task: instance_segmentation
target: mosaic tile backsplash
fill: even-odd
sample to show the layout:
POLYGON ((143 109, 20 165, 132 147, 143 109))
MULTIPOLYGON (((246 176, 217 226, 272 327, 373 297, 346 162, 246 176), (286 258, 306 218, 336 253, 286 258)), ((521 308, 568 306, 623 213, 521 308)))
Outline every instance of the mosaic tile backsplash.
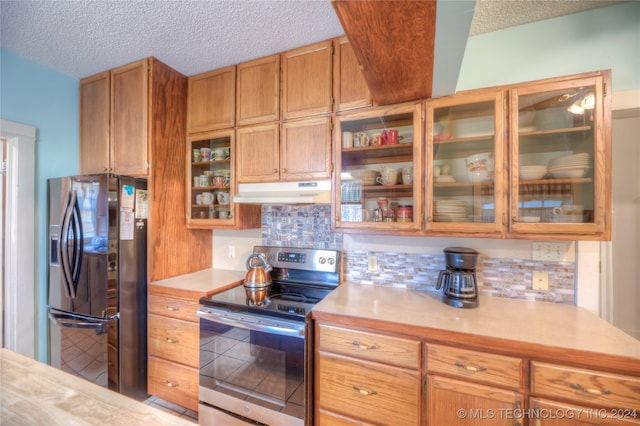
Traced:
MULTIPOLYGON (((444 255, 355 250, 343 250, 343 234, 331 231, 331 210, 329 205, 264 205, 262 209, 262 243, 266 245, 288 247, 324 248, 344 251, 344 271, 346 280, 363 284, 434 290, 439 272, 445 268, 444 255), (367 270, 369 254, 377 256, 378 270, 373 272, 367 270)), ((574 262, 554 262, 523 259, 491 258, 480 256, 476 271, 479 291, 481 295, 570 304, 575 304, 575 276, 576 266, 574 262), (544 291, 531 289, 533 270, 549 271, 549 289, 544 291)))

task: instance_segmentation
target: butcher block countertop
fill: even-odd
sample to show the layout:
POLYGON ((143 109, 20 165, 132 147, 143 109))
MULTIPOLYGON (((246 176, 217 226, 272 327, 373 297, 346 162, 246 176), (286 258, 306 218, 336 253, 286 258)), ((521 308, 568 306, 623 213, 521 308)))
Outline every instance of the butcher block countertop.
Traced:
POLYGON ((415 336, 428 340, 463 346, 491 349, 505 353, 522 354, 551 359, 565 359, 571 363, 595 365, 607 368, 613 360, 618 365, 624 365, 628 372, 640 373, 640 342, 587 310, 571 305, 508 299, 496 297, 480 297, 479 307, 472 309, 453 308, 441 301, 441 292, 367 285, 345 282, 314 307, 311 318, 341 323, 346 325, 415 336))
POLYGON ((246 274, 246 271, 240 271, 224 269, 212 268, 195 272, 163 280, 150 283, 149 288, 151 293, 194 300, 198 300, 201 297, 207 296, 241 284, 246 274))
POLYGON ((194 424, 145 404, 79 378, 52 367, 6 349, 0 349, 0 425, 79 425, 192 425, 194 424))

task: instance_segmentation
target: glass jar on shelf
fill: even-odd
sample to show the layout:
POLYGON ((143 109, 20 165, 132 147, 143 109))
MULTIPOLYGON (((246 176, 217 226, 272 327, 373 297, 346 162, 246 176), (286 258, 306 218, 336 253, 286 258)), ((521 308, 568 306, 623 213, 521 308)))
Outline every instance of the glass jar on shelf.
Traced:
POLYGON ((336 120, 336 142, 335 149, 338 154, 336 164, 339 171, 336 175, 335 208, 335 226, 345 232, 352 229, 413 231, 421 229, 421 223, 412 215, 406 215, 406 206, 420 205, 422 199, 421 186, 422 125, 420 104, 412 103, 368 110, 338 116, 336 120), (398 206, 404 206, 402 221, 398 219, 398 206))

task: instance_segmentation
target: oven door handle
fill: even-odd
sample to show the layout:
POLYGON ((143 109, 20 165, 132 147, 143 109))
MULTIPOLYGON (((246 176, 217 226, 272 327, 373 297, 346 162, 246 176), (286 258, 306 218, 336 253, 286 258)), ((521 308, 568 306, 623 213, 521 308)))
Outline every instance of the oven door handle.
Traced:
POLYGON ((209 311, 198 310, 196 313, 201 319, 241 328, 253 331, 257 331, 280 335, 300 338, 304 338, 305 332, 305 328, 302 322, 299 329, 294 325, 289 327, 282 324, 265 324, 248 321, 242 318, 235 318, 226 313, 224 314, 219 314, 209 311))

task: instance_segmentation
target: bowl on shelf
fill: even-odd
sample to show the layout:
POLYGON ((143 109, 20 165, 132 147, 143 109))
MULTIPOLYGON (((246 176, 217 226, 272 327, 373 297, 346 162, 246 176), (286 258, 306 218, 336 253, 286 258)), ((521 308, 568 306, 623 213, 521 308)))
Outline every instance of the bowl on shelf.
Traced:
POLYGON ((571 168, 549 169, 550 173, 556 178, 580 178, 584 176, 589 168, 590 167, 574 167, 576 168, 571 168))
POLYGON ((541 165, 530 165, 526 166, 520 166, 519 171, 519 175, 521 180, 530 180, 541 179, 547 172, 547 166, 541 165))

